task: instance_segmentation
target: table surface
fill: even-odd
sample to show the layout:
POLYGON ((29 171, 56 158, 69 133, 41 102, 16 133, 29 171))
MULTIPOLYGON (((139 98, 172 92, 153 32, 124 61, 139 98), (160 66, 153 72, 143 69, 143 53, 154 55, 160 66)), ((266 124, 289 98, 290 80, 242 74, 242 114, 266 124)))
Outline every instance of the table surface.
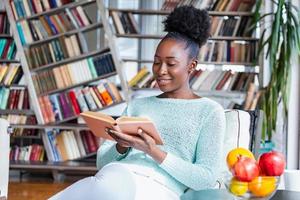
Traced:
MULTIPOLYGON (((188 192, 181 197, 181 200, 234 200, 234 196, 232 195, 224 189, 219 189, 221 190, 215 189, 213 190, 205 190, 194 192, 196 191, 190 192, 188 192)), ((278 190, 275 194, 270 200, 300 200, 300 192, 289 191, 285 190, 278 190)), ((257 198, 254 200, 264 200, 261 198, 257 198)))

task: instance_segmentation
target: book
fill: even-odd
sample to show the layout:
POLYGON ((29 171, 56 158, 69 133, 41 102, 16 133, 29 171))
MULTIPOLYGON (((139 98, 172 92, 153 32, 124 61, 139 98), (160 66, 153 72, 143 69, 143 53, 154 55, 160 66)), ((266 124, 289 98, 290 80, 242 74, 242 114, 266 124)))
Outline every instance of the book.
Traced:
POLYGON ((83 118, 87 124, 88 126, 95 136, 111 140, 114 140, 111 136, 106 133, 105 130, 107 128, 113 129, 124 133, 127 134, 137 134, 139 128, 141 128, 147 133, 155 140, 156 144, 160 145, 164 144, 154 124, 150 120, 146 118, 136 117, 121 116, 115 120, 110 116, 103 113, 87 111, 80 114, 83 118))
POLYGON ((119 34, 125 34, 125 31, 122 24, 120 17, 118 13, 114 11, 111 11, 111 15, 116 29, 116 32, 119 34))

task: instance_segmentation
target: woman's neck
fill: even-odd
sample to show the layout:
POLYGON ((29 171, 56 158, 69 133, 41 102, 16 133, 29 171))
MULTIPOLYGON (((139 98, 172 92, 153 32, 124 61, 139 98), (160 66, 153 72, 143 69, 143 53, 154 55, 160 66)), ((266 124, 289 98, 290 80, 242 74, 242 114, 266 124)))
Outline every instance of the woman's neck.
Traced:
POLYGON ((165 98, 182 99, 194 99, 201 98, 201 97, 195 94, 190 90, 189 91, 183 92, 165 92, 157 96, 159 98, 165 98))

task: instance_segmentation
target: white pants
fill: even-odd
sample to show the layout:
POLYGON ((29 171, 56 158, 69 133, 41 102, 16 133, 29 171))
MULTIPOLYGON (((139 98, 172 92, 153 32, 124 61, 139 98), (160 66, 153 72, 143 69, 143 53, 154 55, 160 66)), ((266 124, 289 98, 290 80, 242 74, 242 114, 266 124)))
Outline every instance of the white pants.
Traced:
POLYGON ((85 178, 73 184, 64 190, 51 197, 50 200, 119 200, 153 200, 157 199, 162 200, 180 200, 179 196, 174 192, 150 177, 143 176, 136 173, 129 169, 126 164, 113 163, 108 165, 104 167, 94 176, 85 178))

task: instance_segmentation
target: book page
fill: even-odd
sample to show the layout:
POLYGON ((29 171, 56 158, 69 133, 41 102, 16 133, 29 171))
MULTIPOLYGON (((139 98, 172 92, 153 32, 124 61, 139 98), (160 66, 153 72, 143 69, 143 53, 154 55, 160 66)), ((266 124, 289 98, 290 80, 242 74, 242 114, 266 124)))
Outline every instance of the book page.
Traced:
POLYGON ((150 120, 146 118, 136 117, 124 116, 122 116, 117 119, 116 120, 117 123, 121 123, 124 122, 124 123, 132 121, 138 122, 137 121, 143 122, 146 121, 150 121, 150 120))
POLYGON ((114 127, 116 125, 116 121, 110 116, 105 114, 96 112, 87 111, 80 114, 85 121, 92 132, 95 136, 100 137, 107 139, 114 140, 110 135, 105 132, 105 129, 108 128, 113 129, 113 125, 114 127))
POLYGON ((161 145, 163 144, 163 142, 158 131, 157 130, 153 122, 152 123, 149 119, 136 117, 126 117, 124 116, 116 120, 119 128, 121 132, 131 135, 137 135, 138 129, 142 129, 143 130, 150 136, 155 140, 156 144, 161 145))

